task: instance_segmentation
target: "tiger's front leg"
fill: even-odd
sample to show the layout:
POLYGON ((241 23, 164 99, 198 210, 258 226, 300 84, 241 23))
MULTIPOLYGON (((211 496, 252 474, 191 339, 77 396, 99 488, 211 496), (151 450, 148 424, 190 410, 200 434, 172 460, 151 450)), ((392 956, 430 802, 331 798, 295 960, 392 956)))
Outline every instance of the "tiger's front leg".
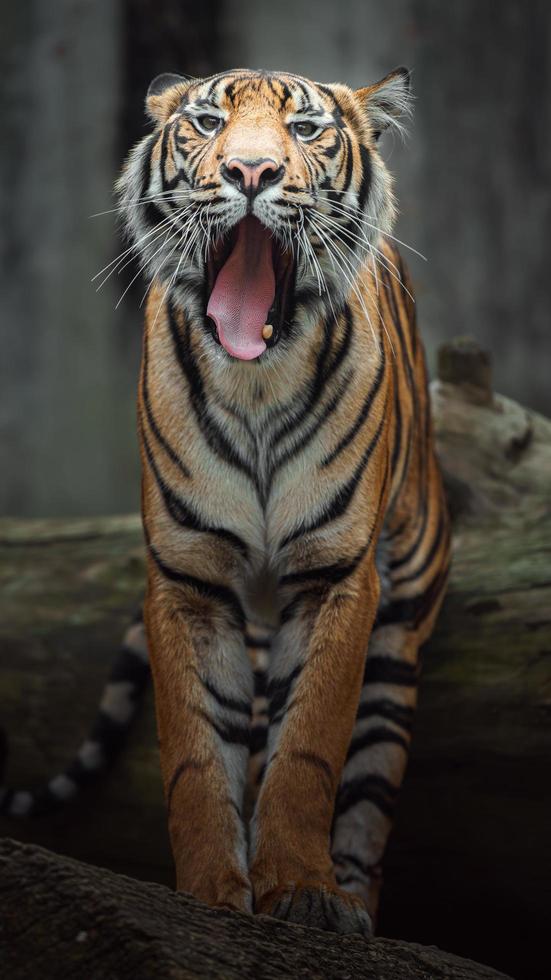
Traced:
POLYGON ((371 922, 362 900, 338 888, 330 854, 330 838, 335 800, 358 706, 368 638, 376 612, 379 593, 378 578, 370 555, 345 580, 328 586, 322 579, 327 569, 319 568, 321 583, 316 581, 316 569, 288 576, 282 583, 293 587, 294 597, 283 612, 283 624, 276 640, 268 691, 270 722, 267 769, 258 799, 252 829, 250 870, 256 911, 337 932, 371 934, 371 922))
POLYGON ((226 586, 206 588, 204 582, 169 567, 157 557, 157 565, 150 559, 149 589, 144 610, 154 682, 161 762, 171 842, 176 869, 177 888, 209 904, 251 912, 251 890, 247 867, 246 842, 241 812, 247 767, 253 685, 252 671, 245 645, 238 599, 226 586))

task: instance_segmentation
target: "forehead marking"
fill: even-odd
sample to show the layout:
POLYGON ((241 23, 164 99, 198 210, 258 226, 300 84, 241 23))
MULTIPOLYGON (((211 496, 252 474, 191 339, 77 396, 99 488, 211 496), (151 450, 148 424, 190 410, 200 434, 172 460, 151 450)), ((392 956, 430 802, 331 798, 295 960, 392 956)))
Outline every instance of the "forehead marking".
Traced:
POLYGON ((314 108, 310 99, 308 91, 305 85, 296 79, 295 84, 302 96, 299 108, 304 111, 313 111, 313 107, 314 108))
POLYGON ((268 81, 269 86, 275 97, 279 99, 281 109, 283 110, 288 102, 292 101, 292 94, 287 84, 278 78, 269 78, 268 81), (279 86, 280 91, 278 92, 276 86, 279 86))
POLYGON ((337 110, 336 124, 340 124, 341 110, 333 94, 324 86, 311 83, 299 76, 291 75, 279 75, 267 72, 225 72, 206 80, 209 84, 206 92, 198 91, 198 98, 194 100, 196 105, 213 105, 225 96, 234 108, 238 98, 255 98, 263 96, 272 106, 274 96, 279 102, 279 108, 283 109, 289 102, 294 102, 298 110, 307 114, 320 114, 328 111, 321 100, 316 100, 316 94, 323 94, 330 99, 331 107, 337 110))

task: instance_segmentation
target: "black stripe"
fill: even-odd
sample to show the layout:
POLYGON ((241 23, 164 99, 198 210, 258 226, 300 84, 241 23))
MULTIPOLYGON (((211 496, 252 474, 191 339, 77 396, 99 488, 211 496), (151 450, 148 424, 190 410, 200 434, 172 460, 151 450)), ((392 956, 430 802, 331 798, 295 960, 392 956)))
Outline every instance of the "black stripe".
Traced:
POLYGON ((381 263, 380 268, 381 275, 386 288, 384 295, 389 305, 392 321, 399 339, 402 355, 401 361, 407 376, 407 382, 412 398, 415 398, 416 388, 410 356, 406 340, 404 334, 395 289, 396 279, 390 272, 387 266, 381 263))
POLYGON ((402 443, 402 421, 401 400, 397 370, 395 359, 392 367, 393 371, 394 391, 394 439, 391 460, 391 471, 393 475, 395 474, 402 443))
POLYGON ((278 81, 282 88, 282 94, 280 97, 281 107, 284 108, 287 102, 292 100, 292 94, 290 89, 287 84, 282 81, 279 78, 278 81))
POLYGON ((250 701, 231 698, 221 693, 210 681, 200 678, 203 685, 208 692, 222 708, 235 711, 250 716, 252 712, 252 706, 250 701))
POLYGON ((331 415, 334 413, 335 409, 342 398, 354 374, 353 370, 350 370, 342 379, 332 397, 316 420, 307 432, 303 434, 300 440, 289 448, 279 456, 273 467, 269 478, 272 480, 276 472, 291 459, 293 458, 306 447, 331 415))
POLYGON ((365 732, 353 738, 350 744, 347 756, 347 761, 364 749, 377 744, 388 743, 397 744, 407 752, 409 751, 409 742, 404 736, 385 726, 378 726, 369 729, 365 732))
POLYGON ((363 683, 380 683, 416 687, 418 679, 418 667, 389 656, 368 654, 365 665, 363 683))
POLYGON ((257 669, 253 671, 254 683, 254 698, 262 698, 266 696, 267 682, 267 678, 266 671, 257 669))
POLYGON ((185 501, 168 486, 158 469, 145 434, 142 428, 142 437, 146 455, 158 488, 168 512, 175 522, 182 527, 196 532, 212 534, 222 540, 226 541, 238 550, 244 557, 248 557, 248 548, 244 541, 233 532, 225 528, 207 524, 187 505, 185 501))
POLYGON ((417 346, 416 311, 416 305, 412 297, 412 285, 409 279, 408 272, 404 264, 401 253, 396 247, 392 249, 402 286, 402 289, 404 294, 403 299, 409 315, 410 337, 411 341, 413 358, 415 359, 417 352, 417 346))
POLYGON ((344 336, 332 362, 328 366, 327 371, 324 377, 325 384, 336 372, 341 365, 345 357, 349 352, 351 344, 353 332, 353 315, 349 305, 345 304, 343 311, 345 319, 345 327, 344 336))
POLYGON ((188 384, 190 401, 198 425, 206 442, 211 450, 231 466, 246 474, 258 489, 258 481, 256 475, 248 464, 237 453, 226 438, 221 428, 209 413, 201 374, 192 350, 189 324, 186 322, 186 333, 185 342, 180 333, 171 302, 167 303, 169 325, 178 362, 188 384))
POLYGON ((379 425, 363 454, 350 480, 339 488, 326 508, 312 521, 308 524, 303 524, 296 530, 290 534, 280 543, 279 547, 283 548, 297 538, 313 531, 335 520, 344 514, 352 500, 360 480, 379 441, 385 421, 385 412, 383 411, 379 425))
POLYGON ((172 568, 163 561, 154 547, 148 543, 149 551, 158 569, 165 578, 191 588, 207 599, 218 602, 224 605, 238 628, 245 629, 245 615, 241 604, 235 593, 228 587, 206 581, 172 568))
POLYGON ((207 101, 212 102, 213 95, 218 83, 223 76, 229 73, 227 72, 215 75, 211 78, 210 84, 205 97, 207 101))
POLYGON ((324 157, 328 159, 334 159, 340 150, 342 146, 342 141, 340 133, 337 128, 335 136, 334 142, 328 146, 323 148, 321 152, 324 157))
POLYGON ((402 566, 408 563, 417 551, 424 536, 428 520, 429 514, 426 495, 424 495, 422 500, 421 523, 418 533, 414 541, 405 553, 401 556, 390 561, 388 566, 390 571, 402 566))
POLYGON ((255 755, 265 750, 267 743, 267 725, 257 724, 252 727, 250 733, 250 751, 251 755, 255 755))
POLYGON ((448 572, 448 565, 438 570, 423 593, 410 598, 400 599, 392 601, 378 612, 375 626, 397 623, 406 623, 410 629, 416 629, 431 610, 444 588, 447 580, 448 572))
POLYGON ((406 518, 391 530, 385 529, 385 537, 389 542, 394 540, 398 537, 401 537, 408 526, 410 522, 410 518, 406 518))
POLYGON ((279 585, 283 587, 320 579, 327 584, 335 584, 342 581, 354 572, 367 552, 371 543, 373 532, 373 528, 367 542, 351 560, 342 559, 330 565, 313 567, 300 571, 288 573, 280 578, 279 585))
MULTIPOLYGON (((280 612, 280 621, 281 625, 290 620, 305 598, 320 597, 320 589, 318 585, 315 589, 305 589, 299 592, 280 612)), ((339 572, 340 577, 332 580, 340 581, 352 573, 370 548, 377 525, 376 521, 370 532, 366 544, 357 554, 349 565, 340 567, 339 572)), ((332 565, 304 571, 306 572, 289 573, 289 577, 296 581, 314 579, 319 576, 319 571, 323 581, 323 573, 332 568, 332 565)), ((388 481, 389 472, 388 465, 381 489, 376 513, 380 512, 382 501, 385 494, 388 481)), ((330 572, 331 577, 334 572, 330 572)))
POLYGON ((422 577, 430 567, 438 551, 442 544, 443 537, 447 537, 448 533, 447 521, 445 519, 443 510, 441 511, 438 523, 432 544, 425 556, 421 565, 409 574, 396 578, 391 578, 393 587, 414 581, 418 578, 422 577))
POLYGON ((301 107, 301 111, 307 112, 312 110, 313 108, 307 88, 300 78, 295 78, 295 84, 301 93, 303 97, 303 104, 301 107))
POLYGON ((184 182, 189 184, 188 176, 182 168, 176 168, 173 158, 172 160, 175 170, 175 175, 171 178, 166 177, 166 167, 169 150, 169 138, 174 135, 178 124, 178 120, 174 120, 170 126, 165 127, 162 138, 161 147, 160 169, 163 191, 170 191, 176 188, 179 183, 184 182))
POLYGON ((157 141, 157 134, 153 133, 145 140, 143 145, 145 150, 141 163, 140 170, 140 178, 138 200, 142 200, 145 196, 148 189, 151 176, 151 162, 153 151, 157 141))
POLYGON ((331 854, 334 863, 342 864, 346 863, 351 864, 358 869, 358 871, 366 877, 369 877, 374 874, 380 873, 380 863, 368 864, 362 861, 357 855, 346 852, 336 852, 331 854))
POLYGON ((387 779, 377 774, 368 774, 346 782, 341 786, 337 799, 336 814, 341 815, 359 803, 366 801, 370 802, 377 806, 385 816, 392 818, 398 791, 387 779))
POLYGON ((167 791, 167 810, 170 811, 171 804, 174 791, 179 780, 186 770, 192 769, 198 771, 204 768, 202 764, 189 759, 187 759, 180 763, 171 777, 167 791))
MULTIPOLYGON (((138 659, 131 651, 125 650, 118 657, 109 681, 128 680, 134 684, 134 690, 129 694, 134 703, 131 715, 124 723, 116 721, 102 709, 98 710, 96 717, 86 740, 97 742, 101 755, 99 764, 93 768, 87 767, 77 755, 61 774, 73 782, 77 791, 95 781, 108 766, 112 764, 124 744, 127 733, 138 705, 138 699, 149 674, 148 664, 142 664, 145 674, 138 679, 135 672, 136 664, 133 664, 134 676, 129 676, 132 672, 129 668, 129 658, 138 659), (118 676, 119 670, 124 672, 123 676, 118 676)), ((28 816, 42 816, 63 806, 68 802, 52 791, 48 785, 30 794, 31 800, 28 816)), ((0 804, 0 813, 8 813, 16 791, 7 788, 0 804)))
POLYGON ((155 418, 151 407, 147 382, 148 357, 147 342, 144 342, 142 380, 142 397, 148 424, 157 442, 164 450, 171 460, 178 468, 185 478, 189 478, 191 475, 189 470, 169 443, 160 430, 155 418))
POLYGON ((229 744, 249 746, 251 737, 251 729, 250 725, 244 725, 226 721, 221 721, 215 720, 205 712, 200 711, 200 714, 212 727, 223 741, 229 744))
POLYGON ((324 458, 321 464, 324 467, 330 465, 333 461, 352 441, 360 430, 367 418, 375 398, 380 388, 385 373, 386 361, 386 353, 382 344, 380 348, 381 359, 373 382, 354 423, 348 430, 331 453, 324 458))
POLYGON ((292 684, 299 676, 302 670, 302 665, 298 665, 285 677, 273 678, 269 680, 267 687, 267 695, 269 702, 268 714, 270 723, 274 720, 275 715, 279 713, 286 705, 292 684))
POLYGON ((242 409, 231 404, 220 398, 215 393, 214 397, 216 404, 240 423, 250 440, 251 445, 247 451, 254 452, 255 448, 254 444, 255 440, 255 434, 249 420, 247 413, 242 409))
POLYGON ((407 732, 411 731, 414 715, 414 710, 412 707, 399 704, 388 698, 383 698, 364 701, 359 706, 356 718, 360 720, 377 716, 384 718, 398 725, 407 732))
POLYGON ((162 135, 161 143, 160 166, 160 170, 163 190, 172 189, 167 186, 165 172, 168 153, 168 143, 170 134, 172 127, 165 126, 162 135))
POLYGON ((245 645, 250 648, 265 649, 269 650, 271 647, 271 640, 267 638, 263 639, 258 639, 248 635, 245 638, 245 645))
POLYGON ((363 211, 366 202, 371 180, 371 157, 368 149, 364 144, 360 143, 360 154, 362 169, 362 175, 358 195, 358 210, 363 211))
POLYGON ((305 599, 314 597, 319 600, 320 594, 320 587, 318 586, 309 589, 305 589, 297 593, 291 601, 281 609, 280 616, 280 624, 283 625, 292 619, 295 613, 305 599))
POLYGON ((335 777, 330 765, 322 756, 317 753, 304 751, 297 751, 290 753, 290 758, 303 762, 317 769, 324 777, 324 788, 328 796, 332 798, 334 790, 335 777))
POLYGON ((340 192, 342 194, 346 193, 350 186, 353 170, 353 153, 351 140, 349 134, 345 131, 343 131, 343 139, 346 149, 346 165, 343 186, 340 192))
POLYGON ((316 83, 317 89, 332 101, 334 108, 335 125, 339 128, 343 127, 343 109, 335 93, 326 85, 316 83))
MULTIPOLYGON (((145 224, 149 229, 150 225, 152 232, 158 224, 160 229, 161 222, 167 219, 167 215, 160 209, 156 202, 149 201, 142 209, 142 217, 145 224)), ((153 243, 151 241, 147 242, 146 241, 145 250, 153 243)), ((153 237, 153 241, 157 241, 157 239, 153 237)))
POLYGON ((283 108, 285 103, 281 95, 277 90, 274 84, 274 81, 272 77, 268 75, 266 78, 266 83, 272 95, 281 103, 280 108, 283 108))
POLYGON ((329 315, 323 322, 323 337, 316 361, 314 376, 309 388, 309 392, 305 402, 297 415, 288 420, 285 420, 275 432, 272 438, 271 445, 273 451, 279 442, 290 432, 305 420, 321 396, 326 378, 326 363, 330 352, 331 342, 331 331, 329 315))
POLYGON ((224 93, 225 98, 234 106, 234 98, 235 90, 237 79, 233 79, 229 84, 225 86, 224 93))
MULTIPOLYGON (((414 446, 414 440, 412 433, 415 428, 411 419, 408 422, 404 440, 405 446, 405 450, 402 456, 402 463, 400 476, 397 482, 395 481, 392 498, 389 504, 389 510, 393 507, 395 502, 398 498, 403 487, 406 476, 408 472, 412 449, 414 446)), ((397 464, 393 471, 395 479, 398 471, 397 464)))
MULTIPOLYGON (((336 374, 350 348, 353 330, 353 317, 349 306, 346 303, 338 317, 345 317, 344 335, 333 359, 329 361, 335 326, 333 322, 333 313, 327 315, 323 323, 323 339, 318 355, 313 379, 309 386, 309 392, 298 415, 293 416, 285 422, 274 435, 271 448, 274 449, 280 440, 294 429, 298 428, 309 416, 322 395, 326 391, 328 381, 336 374)), ((306 442, 310 441, 307 433, 306 442)), ((280 465, 278 460, 276 467, 280 465)))

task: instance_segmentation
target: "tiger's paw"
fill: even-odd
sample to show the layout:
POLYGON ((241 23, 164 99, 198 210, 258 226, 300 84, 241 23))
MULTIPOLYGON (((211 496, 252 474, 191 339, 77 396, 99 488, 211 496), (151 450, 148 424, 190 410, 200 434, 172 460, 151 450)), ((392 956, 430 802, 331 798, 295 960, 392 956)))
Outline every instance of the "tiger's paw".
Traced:
POLYGON ((359 934, 368 939, 373 935, 372 922, 364 904, 359 897, 346 892, 336 886, 324 884, 317 886, 290 883, 289 885, 277 888, 266 894, 256 906, 255 911, 264 914, 298 924, 341 934, 359 934))

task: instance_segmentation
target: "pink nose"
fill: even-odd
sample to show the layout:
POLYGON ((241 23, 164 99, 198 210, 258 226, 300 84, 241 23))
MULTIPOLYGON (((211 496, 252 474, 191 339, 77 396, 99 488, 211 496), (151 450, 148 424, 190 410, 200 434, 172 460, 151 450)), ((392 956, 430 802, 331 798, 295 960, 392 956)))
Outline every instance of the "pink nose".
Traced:
POLYGON ((230 180, 242 186, 245 191, 255 191, 268 184, 280 179, 283 170, 274 160, 267 158, 252 161, 233 158, 227 163, 226 175, 230 180))

